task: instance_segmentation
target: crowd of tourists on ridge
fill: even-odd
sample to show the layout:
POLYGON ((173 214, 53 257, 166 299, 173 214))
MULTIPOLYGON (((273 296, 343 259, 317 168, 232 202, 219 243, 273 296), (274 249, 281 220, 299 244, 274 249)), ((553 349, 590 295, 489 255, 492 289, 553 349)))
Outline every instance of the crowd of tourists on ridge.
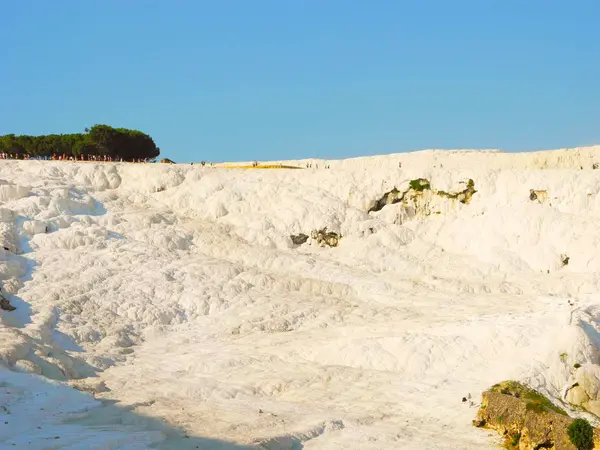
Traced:
MULTIPOLYGON (((64 153, 60 154, 55 153, 51 156, 31 156, 25 153, 12 153, 0 152, 0 160, 37 160, 60 161, 70 161, 75 162, 79 161, 98 162, 119 162, 142 163, 147 163, 149 162, 148 158, 134 158, 127 160, 121 157, 114 157, 110 155, 91 154, 75 156, 64 153)), ((205 161, 201 161, 201 167, 215 167, 215 163, 205 161)), ((313 168, 313 162, 306 162, 305 164, 306 168, 313 168)), ((259 167, 260 165, 258 161, 253 161, 251 165, 254 167, 259 167)), ((325 163, 322 168, 328 169, 331 168, 329 164, 325 163)), ((402 163, 398 162, 398 167, 402 168, 402 163)), ((315 163, 315 168, 318 169, 320 165, 315 163)), ((284 165, 278 164, 282 167, 284 165)))
POLYGON ((75 162, 80 161, 105 162, 122 162, 145 163, 149 162, 147 158, 133 158, 130 160, 125 160, 121 157, 116 157, 114 158, 110 155, 95 155, 91 154, 85 155, 81 154, 80 156, 67 155, 66 153, 60 154, 55 153, 51 156, 31 156, 28 154, 8 153, 0 153, 0 160, 40 160, 63 161, 71 161, 75 162))

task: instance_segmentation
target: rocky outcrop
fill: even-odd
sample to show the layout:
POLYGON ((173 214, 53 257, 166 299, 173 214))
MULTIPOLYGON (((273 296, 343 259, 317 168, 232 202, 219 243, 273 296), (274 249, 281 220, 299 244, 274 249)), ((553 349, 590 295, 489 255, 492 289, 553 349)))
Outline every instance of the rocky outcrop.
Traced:
MULTIPOLYGON (((506 448, 524 450, 552 449, 559 450, 577 450, 568 437, 567 428, 573 420, 561 409, 553 404, 541 394, 514 381, 509 381, 495 385, 488 391, 482 393, 482 402, 476 418, 473 422, 475 426, 493 429, 506 438, 506 448)), ((594 433, 594 441, 596 446, 600 446, 600 433, 595 428, 594 433)))
POLYGON ((395 187, 390 191, 386 193, 379 199, 374 202, 368 210, 368 213, 379 211, 385 206, 402 202, 408 199, 411 193, 421 193, 424 191, 431 189, 430 182, 425 179, 421 178, 409 181, 409 188, 401 192, 395 187))
POLYGON ((6 311, 13 311, 17 308, 10 304, 10 302, 0 291, 0 309, 6 311))
POLYGON ((326 246, 331 247, 337 247, 341 236, 334 232, 327 231, 327 227, 320 230, 313 230, 311 234, 311 238, 316 241, 317 245, 322 247, 326 246))
POLYGON ((466 204, 470 203, 472 197, 476 192, 474 182, 471 178, 466 183, 466 188, 460 192, 452 193, 448 193, 444 191, 436 191, 437 195, 448 198, 457 200, 461 203, 466 204))
POLYGON ((11 305, 9 300, 5 298, 0 294, 0 309, 6 311, 13 311, 17 308, 11 305))
POLYGON ((385 207, 386 205, 393 204, 397 203, 403 200, 405 192, 401 193, 395 186, 392 190, 384 194, 380 199, 376 200, 368 210, 368 213, 379 211, 385 207))
POLYGON ((600 417, 600 366, 593 364, 587 364, 579 365, 578 363, 573 376, 574 380, 566 394, 566 400, 571 404, 579 406, 600 417))
POLYGON ((536 201, 541 204, 542 203, 546 202, 548 198, 548 195, 546 190, 538 190, 530 189, 530 193, 529 198, 532 201, 536 201))
POLYGON ((301 233, 297 235, 290 235, 290 239, 291 239, 293 244, 296 245, 301 245, 305 243, 308 240, 309 236, 305 234, 301 233))
POLYGON ((420 211, 427 215, 431 213, 428 206, 434 197, 444 198, 458 201, 463 204, 468 204, 476 192, 474 180, 470 179, 461 183, 466 184, 465 189, 454 193, 433 189, 429 180, 423 178, 419 178, 410 181, 407 190, 401 191, 395 187, 380 198, 374 201, 368 210, 368 213, 375 212, 382 210, 385 206, 398 203, 402 203, 409 217, 420 211))
MULTIPOLYGON (((334 232, 328 231, 327 227, 321 229, 313 230, 310 236, 311 242, 315 242, 318 246, 323 247, 337 247, 342 236, 334 232)), ((309 240, 309 236, 303 233, 300 233, 296 235, 290 235, 290 238, 293 244, 297 246, 301 245, 305 243, 309 240)))
POLYGON ((175 162, 167 158, 163 158, 162 160, 161 158, 161 163, 170 164, 175 164, 175 162))

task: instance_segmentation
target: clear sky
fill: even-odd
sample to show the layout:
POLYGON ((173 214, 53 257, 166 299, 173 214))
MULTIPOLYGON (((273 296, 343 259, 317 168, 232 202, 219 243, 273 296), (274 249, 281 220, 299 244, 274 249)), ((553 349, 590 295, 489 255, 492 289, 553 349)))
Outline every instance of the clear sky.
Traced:
POLYGON ((431 148, 498 148, 515 151, 600 144, 600 0, 75 0, 0 0, 0 133, 33 134, 78 132, 96 123, 142 130, 152 136, 164 155, 178 161, 262 160, 307 157, 337 158, 431 148))

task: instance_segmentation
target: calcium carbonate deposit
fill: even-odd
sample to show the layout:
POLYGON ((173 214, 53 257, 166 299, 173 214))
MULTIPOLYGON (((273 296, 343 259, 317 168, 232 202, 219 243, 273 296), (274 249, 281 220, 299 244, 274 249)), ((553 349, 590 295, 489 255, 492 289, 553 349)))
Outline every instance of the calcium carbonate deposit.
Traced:
POLYGON ((0 448, 37 449, 421 449, 480 449, 498 446, 499 437, 471 425, 484 390, 498 381, 512 379, 527 383, 573 413, 569 402, 600 413, 600 389, 586 388, 600 371, 600 304, 600 169, 600 147, 517 154, 489 151, 430 151, 333 161, 275 161, 270 164, 296 165, 304 169, 236 169, 190 165, 73 163, 41 161, 0 161, 0 285, 5 307, 0 312, 0 448), (569 389, 579 379, 579 392, 569 389))

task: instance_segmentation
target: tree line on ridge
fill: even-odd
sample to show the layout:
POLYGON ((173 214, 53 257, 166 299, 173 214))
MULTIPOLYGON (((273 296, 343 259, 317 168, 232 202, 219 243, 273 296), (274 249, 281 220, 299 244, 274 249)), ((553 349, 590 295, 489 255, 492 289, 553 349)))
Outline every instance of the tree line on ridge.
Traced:
POLYGON ((59 154, 68 157, 91 159, 92 157, 99 160, 106 156, 115 161, 121 159, 125 161, 142 160, 152 160, 160 156, 160 150, 150 136, 140 131, 121 128, 114 128, 107 125, 94 125, 83 133, 69 134, 58 134, 35 136, 22 135, 18 136, 11 134, 0 136, 0 153, 7 154, 16 159, 53 157, 59 154))

